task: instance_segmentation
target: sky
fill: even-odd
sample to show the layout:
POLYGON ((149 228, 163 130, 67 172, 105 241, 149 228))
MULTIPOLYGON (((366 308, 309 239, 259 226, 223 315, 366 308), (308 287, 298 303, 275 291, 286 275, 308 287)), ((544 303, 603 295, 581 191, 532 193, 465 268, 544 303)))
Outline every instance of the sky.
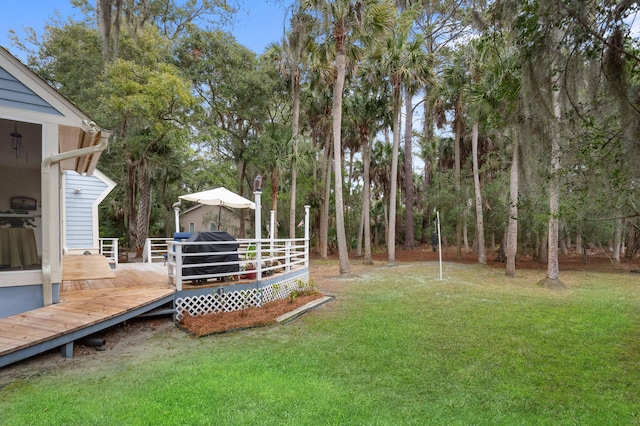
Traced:
MULTIPOLYGON (((9 29, 15 30, 21 40, 25 38, 24 28, 32 27, 39 35, 43 34, 45 23, 58 15, 64 20, 69 17, 79 20, 83 17, 81 12, 71 6, 70 0, 0 0, 0 44, 21 60, 22 53, 12 46, 9 37, 9 29)), ((236 14, 236 22, 231 28, 227 28, 236 38, 239 43, 259 54, 263 53, 266 46, 281 39, 282 35, 285 13, 285 6, 291 2, 279 0, 239 0, 242 9, 236 14)), ((95 0, 90 1, 95 4, 95 0)))

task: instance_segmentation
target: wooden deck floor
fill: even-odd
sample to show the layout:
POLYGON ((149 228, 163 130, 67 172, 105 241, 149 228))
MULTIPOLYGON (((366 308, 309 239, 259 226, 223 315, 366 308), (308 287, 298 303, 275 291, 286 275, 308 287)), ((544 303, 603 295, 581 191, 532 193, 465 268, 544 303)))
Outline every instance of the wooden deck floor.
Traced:
POLYGON ((0 319, 0 367, 58 347, 66 346, 67 354, 73 341, 130 319, 163 305, 173 300, 174 291, 167 283, 166 267, 156 264, 119 264, 115 271, 115 277, 110 279, 81 280, 63 281, 60 299, 60 303, 9 317, 0 319))

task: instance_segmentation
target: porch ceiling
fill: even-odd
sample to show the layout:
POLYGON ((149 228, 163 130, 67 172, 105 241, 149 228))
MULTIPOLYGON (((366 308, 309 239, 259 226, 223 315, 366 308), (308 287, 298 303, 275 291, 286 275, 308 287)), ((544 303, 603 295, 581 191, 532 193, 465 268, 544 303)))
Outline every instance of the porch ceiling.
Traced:
POLYGON ((10 120, 0 119, 0 168, 17 168, 40 169, 40 165, 42 160, 42 125, 10 120), (10 134, 15 130, 22 135, 22 150, 19 158, 16 158, 16 153, 11 144, 11 138, 10 134))

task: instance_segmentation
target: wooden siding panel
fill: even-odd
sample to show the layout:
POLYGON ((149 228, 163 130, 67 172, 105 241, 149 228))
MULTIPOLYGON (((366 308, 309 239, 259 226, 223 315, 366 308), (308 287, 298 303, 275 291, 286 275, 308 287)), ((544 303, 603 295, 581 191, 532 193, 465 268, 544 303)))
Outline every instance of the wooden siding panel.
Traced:
POLYGON ((57 110, 51 105, 18 80, 1 66, 0 68, 0 106, 2 106, 19 109, 37 112, 53 114, 62 116, 63 114, 57 110))

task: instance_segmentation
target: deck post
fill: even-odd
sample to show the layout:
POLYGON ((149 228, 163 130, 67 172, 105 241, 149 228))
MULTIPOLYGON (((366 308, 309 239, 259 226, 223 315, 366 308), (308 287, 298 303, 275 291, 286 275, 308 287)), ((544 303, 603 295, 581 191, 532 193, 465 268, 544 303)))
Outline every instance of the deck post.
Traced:
POLYGON ((304 251, 305 267, 309 267, 309 259, 310 243, 309 224, 310 212, 310 208, 309 204, 304 206, 305 212, 305 222, 304 245, 304 251))
POLYGON ((69 359, 73 358, 73 356, 74 342, 72 341, 68 343, 65 343, 67 344, 61 346, 61 353, 63 357, 69 359))
POLYGON ((182 244, 178 242, 174 243, 175 253, 175 282, 177 291, 182 291, 182 244))
POLYGON ((292 241, 290 240, 286 240, 285 245, 285 255, 286 261, 285 266, 286 264, 285 271, 290 273, 291 269, 291 259, 292 261, 291 254, 291 245, 292 241))
POLYGON ((254 191, 255 205, 255 219, 256 259, 256 273, 257 281, 260 282, 261 280, 261 252, 262 248, 261 243, 261 194, 262 190, 258 189, 254 191))
POLYGON ((277 213, 273 210, 271 210, 270 213, 270 226, 269 230, 270 244, 270 257, 274 257, 274 246, 276 235, 275 213, 277 213))

